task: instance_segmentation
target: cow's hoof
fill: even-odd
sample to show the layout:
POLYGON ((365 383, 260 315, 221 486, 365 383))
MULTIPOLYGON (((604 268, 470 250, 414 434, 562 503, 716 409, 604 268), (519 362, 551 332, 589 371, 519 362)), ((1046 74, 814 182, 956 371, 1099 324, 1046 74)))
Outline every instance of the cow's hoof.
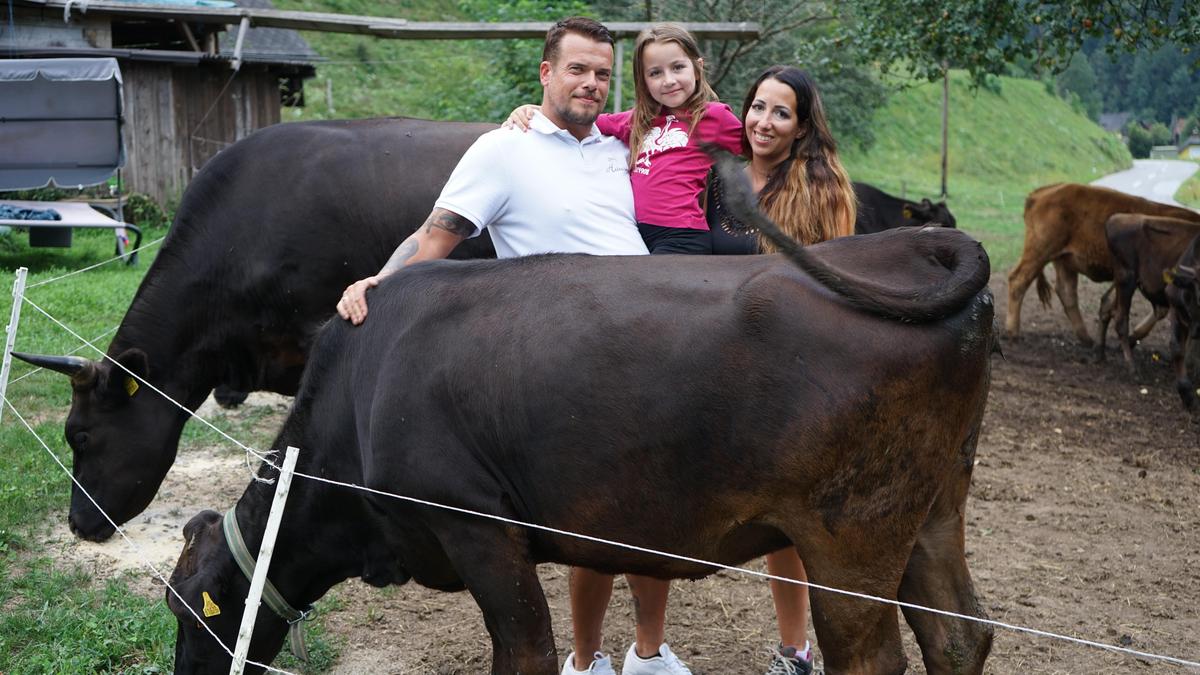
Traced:
POLYGON ((1089 349, 1093 349, 1095 346, 1095 342, 1092 338, 1088 337, 1079 337, 1079 341, 1082 347, 1089 349))

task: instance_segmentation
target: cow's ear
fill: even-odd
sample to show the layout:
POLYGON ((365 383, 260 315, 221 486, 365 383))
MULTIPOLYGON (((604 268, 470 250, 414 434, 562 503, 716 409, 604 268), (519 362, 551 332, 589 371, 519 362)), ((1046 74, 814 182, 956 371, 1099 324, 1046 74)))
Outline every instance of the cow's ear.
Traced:
POLYGON ((109 395, 128 398, 136 396, 142 387, 140 380, 145 380, 149 374, 148 357, 141 349, 131 348, 118 355, 115 360, 119 365, 112 366, 109 375, 107 389, 109 395))
MULTIPOLYGON (((184 545, 170 580, 171 586, 188 602, 207 607, 209 617, 221 611, 217 598, 221 590, 216 582, 219 575, 212 574, 212 549, 219 547, 221 515, 215 511, 205 510, 193 517, 183 528, 184 545), (203 598, 206 591, 209 598, 203 598)), ((182 618, 188 618, 188 613, 175 595, 167 590, 167 603, 171 610, 182 618)))

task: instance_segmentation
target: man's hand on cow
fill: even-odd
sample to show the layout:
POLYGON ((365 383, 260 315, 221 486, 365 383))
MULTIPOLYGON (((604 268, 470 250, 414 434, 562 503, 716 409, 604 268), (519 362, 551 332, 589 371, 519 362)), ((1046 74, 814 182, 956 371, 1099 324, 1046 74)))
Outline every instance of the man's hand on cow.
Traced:
POLYGON ((365 320, 367 313, 366 291, 377 286, 381 278, 378 274, 358 281, 348 286, 345 290, 337 305, 337 311, 341 318, 348 320, 354 325, 359 325, 365 320))
POLYGON ((534 114, 540 111, 540 106, 532 104, 526 104, 514 109, 510 115, 502 125, 502 128, 516 128, 522 131, 527 131, 534 114))

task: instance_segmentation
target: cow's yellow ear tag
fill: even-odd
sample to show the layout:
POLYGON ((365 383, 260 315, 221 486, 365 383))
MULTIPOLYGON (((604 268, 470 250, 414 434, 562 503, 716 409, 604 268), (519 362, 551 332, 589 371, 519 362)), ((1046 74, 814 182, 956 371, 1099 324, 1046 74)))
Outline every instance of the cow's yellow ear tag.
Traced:
POLYGON ((219 615, 221 611, 219 607, 211 598, 207 591, 202 591, 203 605, 203 615, 207 618, 219 615))
POLYGON ((1164 269, 1162 274, 1163 280, 1166 284, 1172 284, 1175 275, 1173 269, 1169 268, 1164 269))
POLYGON ((906 218, 913 218, 913 214, 911 208, 906 206, 902 210, 902 215, 906 218))
POLYGON ((132 377, 127 377, 125 381, 125 389, 129 397, 131 397, 139 390, 139 386, 136 380, 132 377))

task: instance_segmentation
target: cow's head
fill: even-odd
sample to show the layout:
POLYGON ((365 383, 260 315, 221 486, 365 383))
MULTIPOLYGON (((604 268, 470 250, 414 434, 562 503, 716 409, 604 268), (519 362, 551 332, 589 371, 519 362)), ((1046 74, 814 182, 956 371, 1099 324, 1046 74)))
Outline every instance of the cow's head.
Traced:
MULTIPOLYGON (((175 457, 180 432, 187 414, 132 376, 149 380, 150 368, 146 354, 139 349, 127 349, 115 358, 119 366, 108 360, 93 361, 77 357, 44 356, 13 353, 23 360, 70 376, 73 390, 71 408, 65 424, 65 435, 73 454, 73 475, 79 485, 73 485, 69 517, 70 530, 83 539, 102 542, 114 533, 114 526, 92 503, 89 493, 117 525, 122 524, 140 513, 152 500, 175 457)), ((191 406, 199 403, 183 401, 191 406)))
MULTIPOLYGON (((183 528, 184 547, 170 579, 171 588, 166 591, 167 605, 177 619, 177 637, 175 653, 175 674, 229 673, 232 660, 230 653, 235 649, 242 615, 250 585, 234 559, 222 531, 222 515, 207 509, 193 517, 183 528), (230 651, 223 649, 217 639, 230 651)), ((263 603, 256 620, 247 660, 269 664, 282 647, 288 628, 287 624, 263 603)), ((261 668, 247 665, 245 672, 262 672, 261 668)))
POLYGON ((906 218, 912 219, 922 225, 933 224, 956 229, 956 220, 946 205, 945 200, 933 204, 927 197, 920 202, 908 204, 904 207, 903 214, 906 218))
POLYGON ((1183 292, 1190 302, 1200 302, 1200 281, 1197 277, 1197 271, 1194 260, 1190 261, 1181 260, 1175 267, 1165 272, 1164 276, 1169 283, 1183 292), (1192 261, 1192 265, 1185 264, 1192 261))

